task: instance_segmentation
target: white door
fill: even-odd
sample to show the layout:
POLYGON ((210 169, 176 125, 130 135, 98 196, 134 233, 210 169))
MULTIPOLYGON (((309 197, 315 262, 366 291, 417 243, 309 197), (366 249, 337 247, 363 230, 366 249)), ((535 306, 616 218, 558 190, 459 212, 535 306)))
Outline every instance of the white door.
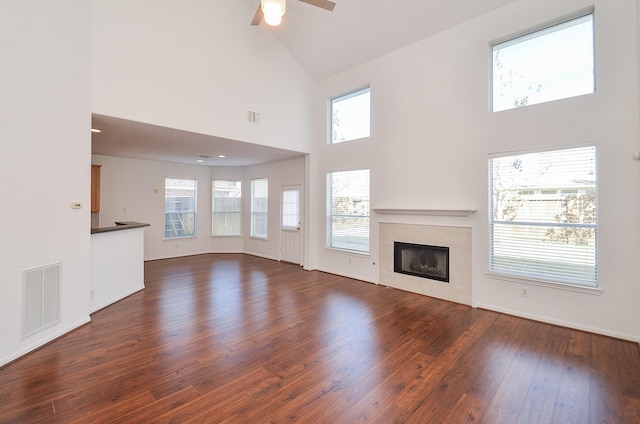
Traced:
POLYGON ((282 199, 281 240, 281 260, 302 265, 303 261, 302 210, 302 193, 300 185, 282 186, 282 199))

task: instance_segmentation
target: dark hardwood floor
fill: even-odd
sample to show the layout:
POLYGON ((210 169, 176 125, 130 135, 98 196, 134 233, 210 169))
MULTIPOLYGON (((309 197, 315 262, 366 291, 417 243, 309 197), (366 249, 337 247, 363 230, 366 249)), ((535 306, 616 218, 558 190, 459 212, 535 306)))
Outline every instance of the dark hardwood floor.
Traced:
POLYGON ((513 317, 319 272, 307 272, 297 266, 244 255, 214 254, 147 262, 145 266, 146 289, 92 315, 91 323, 0 370, 0 423, 8 423, 439 423, 640 423, 640 354, 637 344, 513 317))

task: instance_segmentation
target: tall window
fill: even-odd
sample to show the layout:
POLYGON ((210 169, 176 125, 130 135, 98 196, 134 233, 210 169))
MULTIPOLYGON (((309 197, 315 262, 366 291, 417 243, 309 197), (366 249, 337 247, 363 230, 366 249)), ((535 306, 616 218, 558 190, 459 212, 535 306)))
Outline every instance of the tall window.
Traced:
POLYGON ((366 88, 331 100, 331 138, 330 143, 338 143, 371 136, 370 135, 370 88, 366 88))
POLYGON ((268 230, 268 178, 263 178, 261 179, 255 179, 251 180, 251 236, 254 237, 267 239, 268 230))
POLYGON ((493 46, 493 111, 498 111, 592 93, 595 89, 594 74, 594 44, 593 15, 592 13, 493 46))
POLYGON ((165 178, 165 238, 191 237, 196 235, 196 229, 197 181, 194 179, 165 178))
POLYGON ((523 277, 531 279, 596 287, 597 283, 597 197, 596 146, 583 147, 494 157, 490 159, 490 271, 500 274, 523 277))
POLYGON ((214 180, 213 184, 212 209, 212 234, 215 236, 237 236, 241 235, 241 181, 214 180))
POLYGON ((370 187, 369 169, 362 170, 327 173, 327 245, 332 248, 362 252, 369 252, 370 195, 370 187))

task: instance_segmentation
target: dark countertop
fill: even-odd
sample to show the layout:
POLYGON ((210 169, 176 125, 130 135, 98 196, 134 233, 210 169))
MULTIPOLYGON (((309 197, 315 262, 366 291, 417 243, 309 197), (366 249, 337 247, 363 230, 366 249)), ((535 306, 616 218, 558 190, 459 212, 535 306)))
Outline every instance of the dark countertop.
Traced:
POLYGON ((150 224, 137 222, 127 221, 121 222, 115 222, 115 226, 107 227, 100 227, 91 229, 91 234, 125 230, 137 228, 141 228, 150 226, 150 224))

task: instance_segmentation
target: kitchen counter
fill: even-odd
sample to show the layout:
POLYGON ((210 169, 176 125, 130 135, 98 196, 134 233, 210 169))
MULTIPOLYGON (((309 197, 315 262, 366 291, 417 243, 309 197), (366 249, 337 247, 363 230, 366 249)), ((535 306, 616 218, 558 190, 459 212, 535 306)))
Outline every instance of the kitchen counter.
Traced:
POLYGON ((141 228, 150 226, 150 224, 130 221, 124 221, 120 222, 114 222, 115 226, 105 227, 91 228, 91 234, 108 232, 115 231, 125 230, 137 228, 141 228))
POLYGON ((112 227, 91 228, 91 265, 90 312, 94 312, 126 297, 144 288, 144 229, 151 224, 135 222, 117 222, 112 227))

